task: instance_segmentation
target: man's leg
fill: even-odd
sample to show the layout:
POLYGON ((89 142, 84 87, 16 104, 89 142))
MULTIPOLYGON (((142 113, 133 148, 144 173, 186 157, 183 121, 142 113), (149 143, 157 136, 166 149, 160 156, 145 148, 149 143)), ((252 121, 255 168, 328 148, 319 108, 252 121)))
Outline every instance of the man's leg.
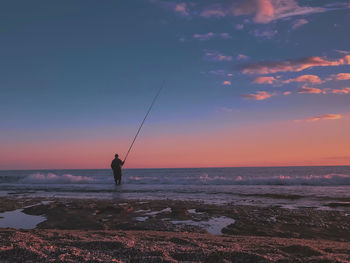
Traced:
POLYGON ((118 173, 117 175, 116 171, 113 171, 114 178, 115 184, 118 184, 118 173))

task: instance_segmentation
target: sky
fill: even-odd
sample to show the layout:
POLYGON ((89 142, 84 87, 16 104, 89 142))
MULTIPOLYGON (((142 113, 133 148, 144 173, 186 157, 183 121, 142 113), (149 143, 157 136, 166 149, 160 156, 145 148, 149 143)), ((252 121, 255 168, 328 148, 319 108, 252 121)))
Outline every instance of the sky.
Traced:
POLYGON ((153 98, 164 81, 165 86, 151 112, 125 164, 126 168, 260 166, 350 165, 350 33, 350 0, 263 0, 185 1, 142 0, 136 1, 114 0, 62 0, 58 1, 34 0, 6 0, 2 3, 0 22, 0 169, 77 169, 108 168, 116 152, 123 158, 153 98))

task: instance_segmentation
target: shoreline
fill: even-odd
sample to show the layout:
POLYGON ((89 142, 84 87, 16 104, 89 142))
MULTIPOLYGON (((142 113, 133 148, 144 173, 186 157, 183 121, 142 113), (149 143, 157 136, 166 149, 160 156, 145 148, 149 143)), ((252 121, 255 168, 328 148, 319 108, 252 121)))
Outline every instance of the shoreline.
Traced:
POLYGON ((44 217, 46 219, 31 230, 0 228, 1 241, 0 261, 5 263, 10 254, 12 259, 27 258, 36 262, 45 262, 49 258, 64 258, 73 262, 110 262, 114 259, 118 262, 177 262, 183 260, 198 262, 232 262, 239 260, 246 262, 296 262, 300 261, 350 262, 350 215, 346 211, 328 210, 317 210, 312 208, 288 209, 275 206, 264 207, 228 204, 222 205, 206 204, 202 202, 167 200, 109 200, 41 198, 0 198, 0 212, 21 209, 27 215, 44 217), (71 256, 76 252, 75 258, 71 256))

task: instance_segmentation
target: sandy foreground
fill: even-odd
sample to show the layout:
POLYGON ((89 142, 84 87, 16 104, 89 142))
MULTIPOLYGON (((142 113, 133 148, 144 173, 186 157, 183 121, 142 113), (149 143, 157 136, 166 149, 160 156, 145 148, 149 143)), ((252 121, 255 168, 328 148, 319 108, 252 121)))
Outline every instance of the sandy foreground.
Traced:
POLYGON ((0 228, 0 262, 350 262, 350 214, 345 211, 325 211, 308 208, 292 210, 278 207, 262 207, 229 205, 210 205, 198 202, 189 202, 169 200, 146 201, 128 200, 28 199, 0 198, 0 212, 15 210, 35 218, 43 218, 35 229, 0 228))

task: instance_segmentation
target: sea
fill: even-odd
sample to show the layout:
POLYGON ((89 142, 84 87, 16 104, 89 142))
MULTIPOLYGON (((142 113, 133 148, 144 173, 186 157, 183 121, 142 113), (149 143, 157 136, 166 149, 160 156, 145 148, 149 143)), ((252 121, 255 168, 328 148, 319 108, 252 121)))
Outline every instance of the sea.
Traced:
POLYGON ((22 170, 0 171, 0 197, 25 198, 42 197, 49 198, 117 199, 121 200, 128 199, 149 200, 168 199, 190 201, 200 201, 204 203, 267 206, 271 205, 293 209, 312 207, 318 209, 341 209, 350 210, 350 166, 315 166, 311 167, 272 167, 220 168, 134 169, 123 169, 122 185, 115 186, 111 169, 79 170, 22 170))

